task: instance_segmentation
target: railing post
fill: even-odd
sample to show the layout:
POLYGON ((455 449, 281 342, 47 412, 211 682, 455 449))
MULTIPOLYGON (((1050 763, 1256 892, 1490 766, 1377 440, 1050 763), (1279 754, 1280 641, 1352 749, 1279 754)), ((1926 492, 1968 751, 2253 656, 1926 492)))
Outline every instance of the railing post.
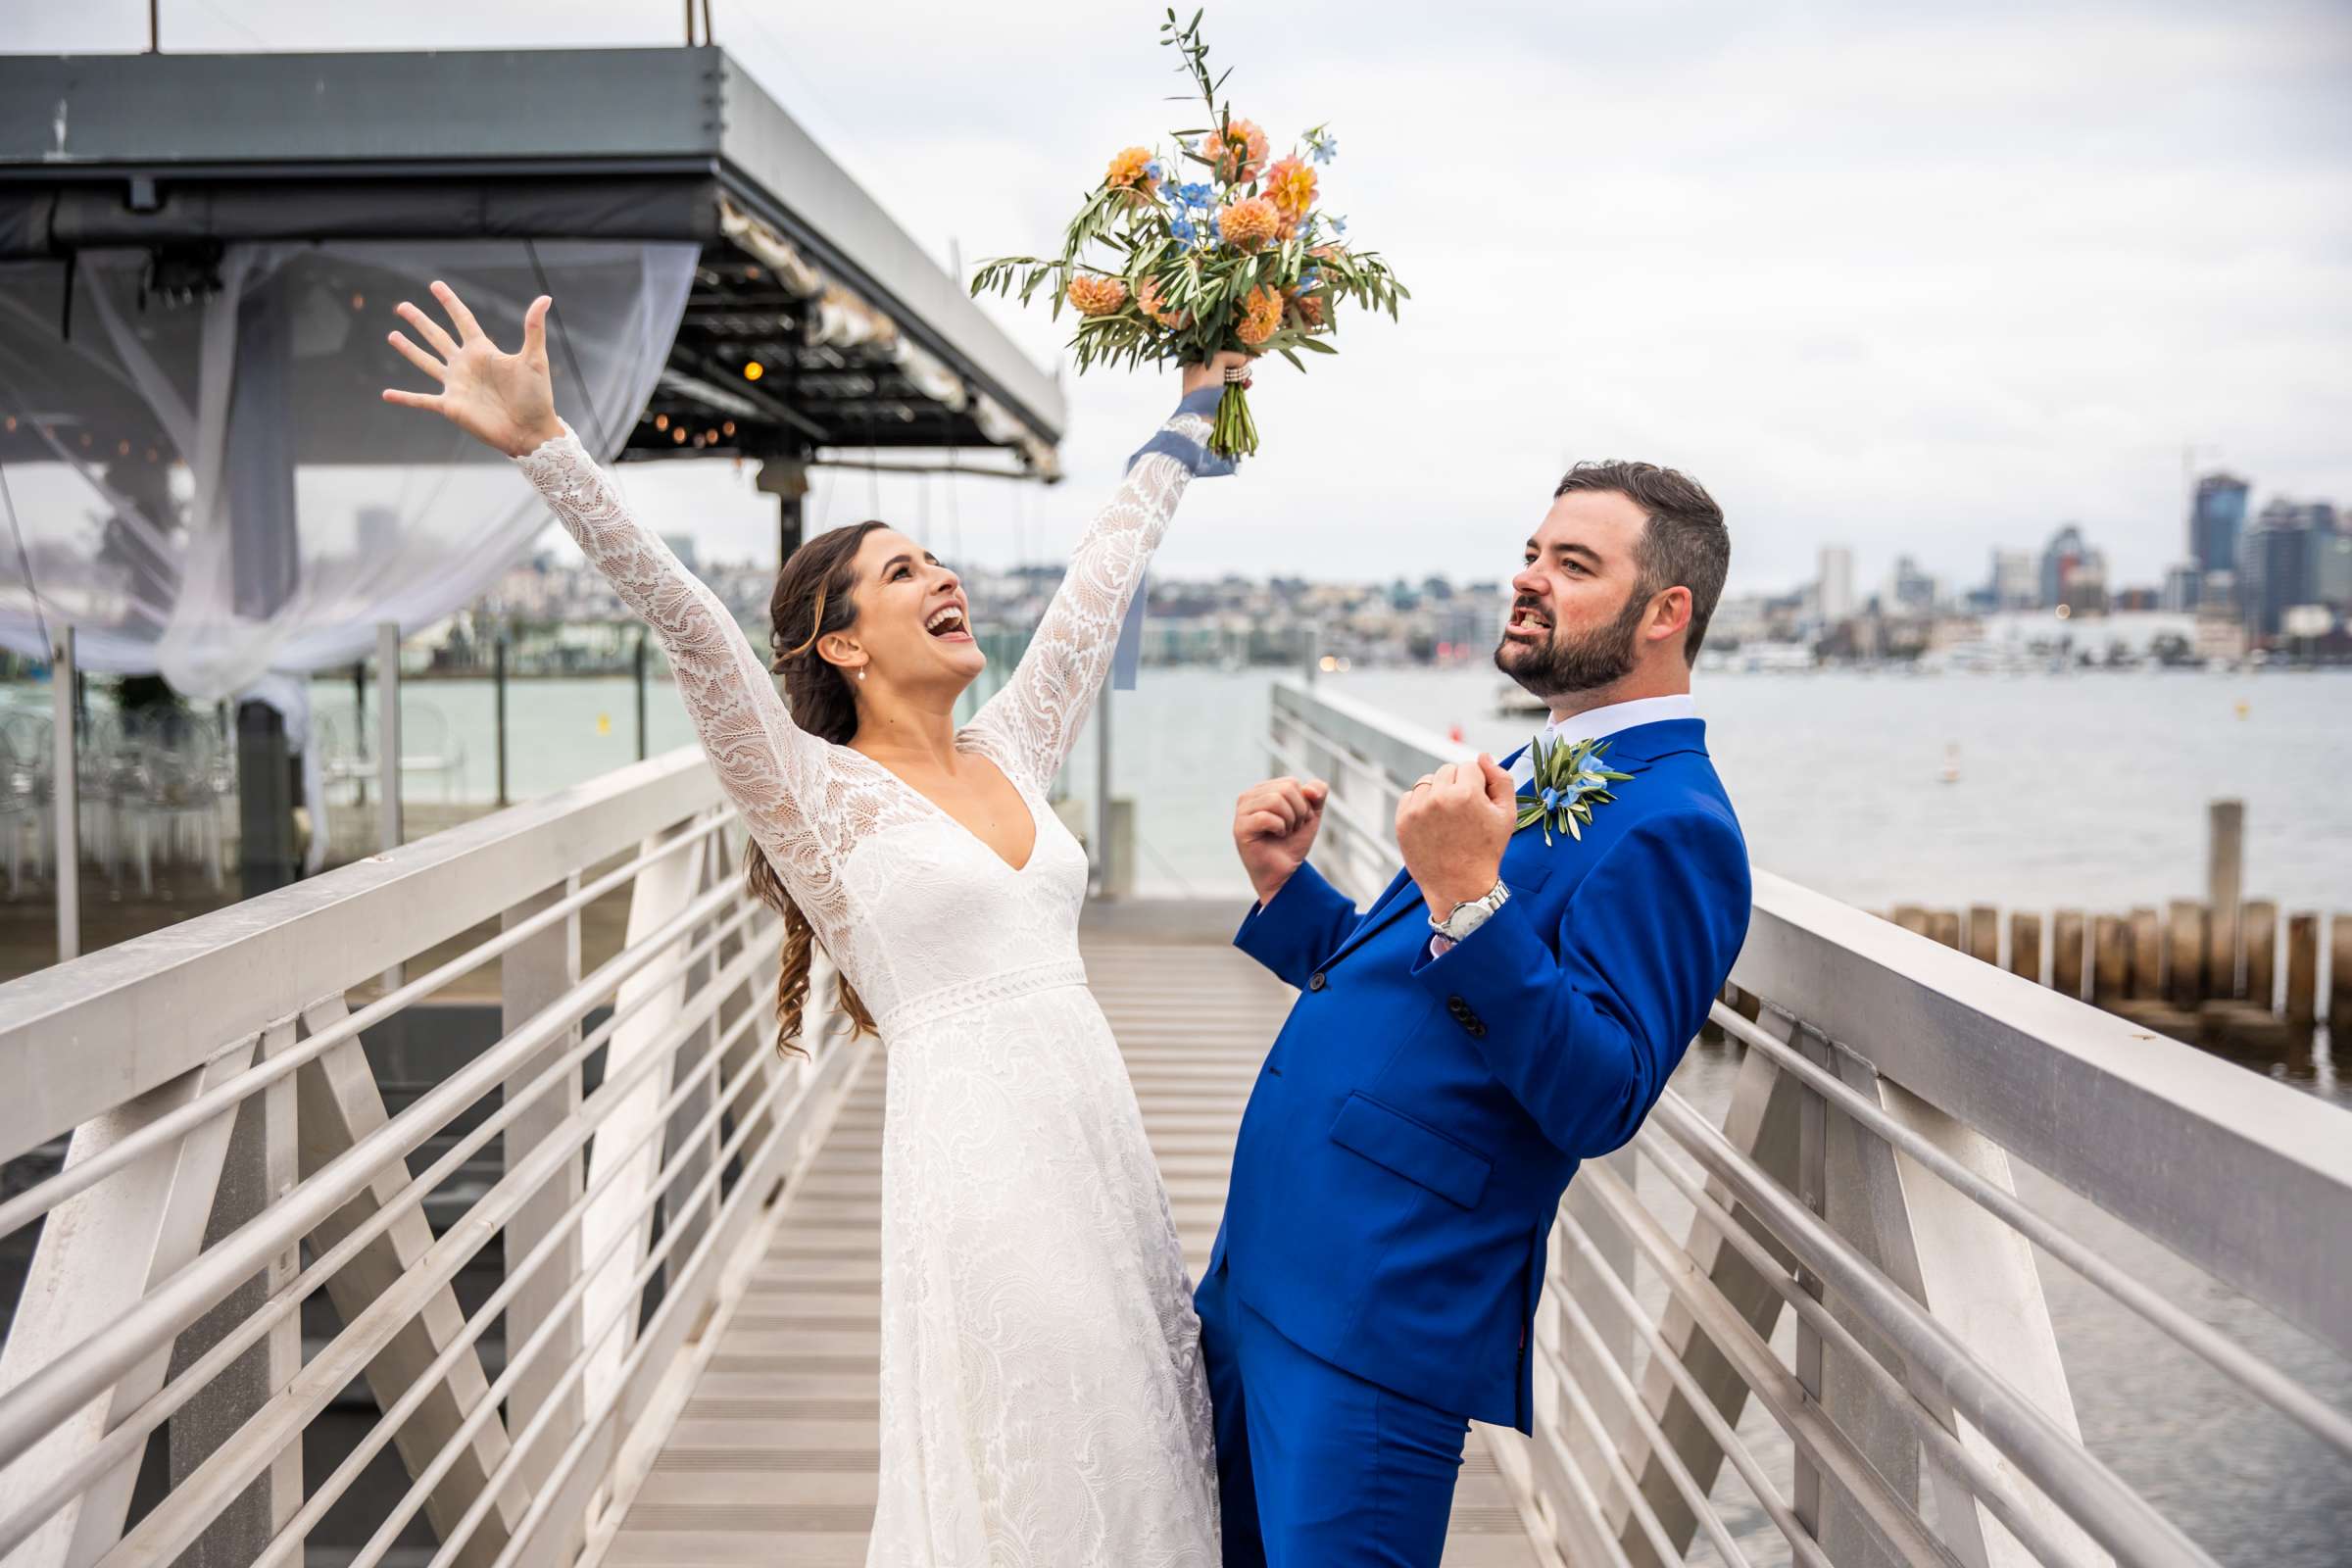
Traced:
MULTIPOLYGON (((403 842, 399 652, 400 634, 397 622, 385 621, 377 625, 379 849, 386 853, 398 849, 403 842)), ((385 970, 381 983, 386 993, 402 985, 403 966, 397 962, 385 970)))
POLYGON ((57 627, 52 650, 52 799, 58 956, 60 963, 80 956, 78 776, 75 640, 74 628, 70 624, 57 627))

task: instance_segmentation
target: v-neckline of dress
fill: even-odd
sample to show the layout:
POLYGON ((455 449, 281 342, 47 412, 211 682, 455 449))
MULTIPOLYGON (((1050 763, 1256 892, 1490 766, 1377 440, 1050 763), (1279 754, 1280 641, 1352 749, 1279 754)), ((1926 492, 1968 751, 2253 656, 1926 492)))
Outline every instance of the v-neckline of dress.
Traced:
POLYGON ((1005 768, 984 751, 964 744, 961 731, 956 736, 956 750, 989 762, 1020 800, 1032 826, 1032 844, 1022 862, 1016 865, 944 807, 876 759, 846 744, 841 748, 861 760, 976 845, 1008 873, 1018 877, 1035 864, 1043 838, 1043 826, 1028 794, 1005 768))

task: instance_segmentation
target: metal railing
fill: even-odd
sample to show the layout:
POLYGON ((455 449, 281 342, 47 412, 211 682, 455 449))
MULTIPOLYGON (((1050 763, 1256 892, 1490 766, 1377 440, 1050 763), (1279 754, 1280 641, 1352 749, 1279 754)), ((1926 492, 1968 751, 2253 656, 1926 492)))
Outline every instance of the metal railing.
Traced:
POLYGON ((820 1138, 867 1048, 814 1005, 831 991, 818 973, 804 1059, 776 1054, 771 1001, 781 924, 745 895, 734 852, 741 828, 692 747, 0 987, 0 1154, 14 1177, 0 1200, 0 1240, 35 1236, 0 1362, 0 1551, 10 1568, 198 1561, 299 1565, 307 1552, 365 1568, 387 1558, 480 1568, 568 1561, 614 1529, 694 1378, 712 1314, 731 1310, 773 1220, 776 1195, 820 1138), (609 894, 627 898, 619 950, 583 973, 582 919, 609 894))
MULTIPOLYGON (((1748 938, 1710 1025, 1740 1052, 1726 1104, 1709 1115, 1675 1082, 1630 1147, 1584 1165, 1559 1212, 1535 1338, 1535 1439, 1499 1446, 1524 1501, 1569 1563, 1651 1568, 1698 1554, 1728 1564, 2206 1564, 2214 1558, 2084 1442, 2042 1273, 2054 1263, 2095 1306, 2304 1431, 2331 1468, 2352 1459, 2352 1414, 2215 1322, 2255 1327, 2331 1368, 2352 1352, 2352 1113, 1761 871, 1748 938), (2190 1279, 2196 1309, 2174 1298, 2190 1279)), ((1285 684, 1272 692, 1268 749, 1278 768, 1331 783, 1317 864, 1360 901, 1383 887, 1395 868, 1394 805, 1416 777, 1471 752, 1327 689, 1285 684)))

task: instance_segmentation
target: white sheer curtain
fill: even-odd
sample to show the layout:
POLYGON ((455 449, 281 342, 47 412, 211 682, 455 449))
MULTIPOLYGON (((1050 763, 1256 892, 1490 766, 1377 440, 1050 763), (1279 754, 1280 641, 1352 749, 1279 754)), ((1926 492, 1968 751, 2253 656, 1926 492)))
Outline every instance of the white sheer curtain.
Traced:
POLYGON ((287 710, 291 734, 307 734, 303 676, 368 657, 381 620, 414 632, 471 602, 525 550, 547 521, 543 505, 511 466, 432 416, 380 403, 382 385, 424 383, 383 341, 400 298, 431 307, 426 282, 447 279, 501 343, 517 342, 522 309, 542 290, 558 302, 550 338, 561 412, 601 459, 613 455, 654 387, 684 308, 699 251, 693 244, 494 241, 237 245, 156 256, 143 249, 83 252, 72 273, 55 263, 0 265, 0 474, 16 536, 0 542, 0 644, 45 658, 45 625, 74 624, 84 669, 158 674, 197 703, 255 697, 287 710))

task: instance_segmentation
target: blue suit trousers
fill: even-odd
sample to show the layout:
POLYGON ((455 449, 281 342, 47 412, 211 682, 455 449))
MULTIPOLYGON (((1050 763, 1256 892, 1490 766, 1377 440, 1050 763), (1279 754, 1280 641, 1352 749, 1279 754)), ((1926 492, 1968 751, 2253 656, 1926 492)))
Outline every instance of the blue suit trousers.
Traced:
POLYGON ((1438 1568, 1468 1430, 1467 1421, 1362 1379, 1308 1353, 1285 1338, 1233 1292, 1221 1263, 1196 1296, 1215 1422, 1225 1568, 1438 1568))

